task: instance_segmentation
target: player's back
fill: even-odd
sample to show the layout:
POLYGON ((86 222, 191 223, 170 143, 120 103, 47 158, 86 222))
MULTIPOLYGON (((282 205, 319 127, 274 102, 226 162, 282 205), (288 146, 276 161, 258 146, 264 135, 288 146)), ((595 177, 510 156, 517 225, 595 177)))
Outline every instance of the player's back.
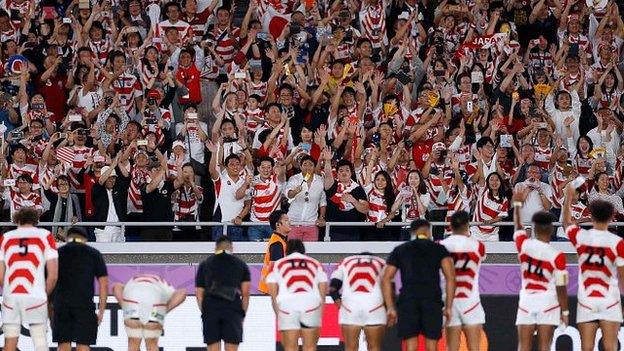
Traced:
POLYGON ((166 303, 174 292, 173 287, 157 275, 145 274, 136 276, 129 280, 124 289, 124 297, 131 298, 133 297, 137 299, 142 303, 161 304, 166 303))
POLYGON ((578 294, 579 300, 584 299, 602 299, 610 301, 619 300, 618 276, 617 267, 624 265, 624 241, 618 236, 607 231, 592 229, 588 230, 582 229, 576 226, 572 226, 567 228, 566 232, 570 240, 575 247, 577 252, 580 271, 579 276, 579 287, 578 294))
POLYGON ((8 232, 3 235, 0 242, 0 259, 4 261, 6 268, 4 279, 4 287, 3 296, 12 295, 18 296, 21 295, 37 298, 47 299, 45 272, 45 268, 47 260, 58 259, 58 254, 56 248, 56 244, 52 235, 48 230, 32 227, 20 228, 8 232))
POLYGON ((383 302, 383 298, 380 283, 383 270, 385 266, 385 260, 372 255, 355 255, 344 258, 332 274, 331 279, 335 278, 342 281, 342 297, 343 301, 353 300, 374 305, 378 305, 383 302))
POLYGON ((453 234, 440 242, 451 254, 454 261, 456 280, 456 287, 455 298, 462 299, 479 299, 479 272, 480 266, 486 256, 484 243, 464 235, 453 234))
POLYGON ((518 252, 518 256, 521 266, 521 273, 522 285, 520 293, 520 297, 537 294, 552 297, 556 297, 556 277, 557 271, 564 271, 566 267, 565 255, 553 247, 548 243, 535 239, 531 239, 526 231, 522 230, 517 230, 514 235, 514 239, 518 252))
POLYGON ((315 307, 320 303, 320 294, 318 286, 319 283, 327 282, 327 276, 320 262, 308 256, 295 252, 275 262, 267 279, 267 283, 277 283, 279 287, 277 298, 277 303, 294 303, 291 307, 303 310, 315 307))

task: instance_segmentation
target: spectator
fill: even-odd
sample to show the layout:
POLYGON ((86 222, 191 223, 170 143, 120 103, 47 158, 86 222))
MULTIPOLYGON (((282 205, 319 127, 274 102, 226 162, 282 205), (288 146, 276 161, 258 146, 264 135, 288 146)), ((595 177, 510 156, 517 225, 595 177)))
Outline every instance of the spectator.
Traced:
MULTIPOLYGON (((285 173, 283 165, 275 165, 275 161, 269 157, 261 157, 257 168, 258 174, 253 180, 251 188, 253 196, 251 203, 251 221, 258 223, 267 223, 269 220, 269 214, 280 208, 281 199, 285 178, 285 173)), ((248 233, 249 240, 258 241, 268 239, 271 233, 271 227, 266 225, 261 226, 257 225, 249 228, 248 233)))
MULTIPOLYGON (((57 176, 54 186, 52 183, 44 184, 44 192, 46 199, 50 202, 49 210, 44 213, 41 217, 43 221, 52 222, 69 222, 74 223, 82 221, 82 211, 78 197, 74 194, 70 194, 70 181, 68 177, 64 175, 57 176)), ((54 226, 52 232, 57 238, 64 240, 66 238, 68 226, 60 228, 54 226)), ((50 182, 55 181, 51 177, 50 182)))
POLYGON ((288 216, 294 223, 302 223, 291 226, 291 230, 289 234, 289 238, 305 241, 318 241, 319 237, 318 227, 324 227, 325 223, 326 207, 327 205, 325 192, 323 188, 323 179, 318 175, 314 173, 316 162, 311 156, 305 155, 300 160, 300 166, 301 172, 291 177, 286 185, 285 194, 289 201, 288 216))
MULTIPOLYGON (((93 186, 91 195, 95 210, 93 218, 95 222, 122 222, 126 219, 127 207, 127 200, 129 184, 128 175, 123 167, 117 167, 118 161, 117 157, 110 166, 106 166, 101 169, 100 176, 98 182, 93 186), (118 178, 117 169, 119 169, 122 176, 118 178)), ((105 226, 95 230, 95 235, 98 242, 122 242, 126 240, 119 226, 105 226)))
POLYGON ((522 218, 532 218, 533 214, 539 211, 549 211, 552 205, 550 200, 552 196, 552 190, 549 184, 545 183, 540 180, 541 176, 541 171, 539 165, 533 164, 528 167, 527 174, 527 179, 523 182, 515 184, 514 192, 518 192, 523 204, 522 208, 520 209, 522 218))
MULTIPOLYGON (((354 173, 353 166, 348 160, 341 160, 336 163, 336 172, 337 176, 335 179, 331 166, 332 154, 327 147, 323 152, 321 156, 325 163, 325 175, 324 186, 327 198, 329 199, 327 209, 327 220, 331 222, 356 222, 363 221, 369 210, 369 203, 365 191, 354 179, 354 173)), ((330 232, 332 241, 357 241, 361 239, 360 228, 356 227, 341 226, 333 228, 330 232)))
MULTIPOLYGON (((203 201, 203 188, 195 183, 195 174, 192 165, 188 163, 182 166, 174 183, 175 192, 171 196, 171 200, 174 210, 174 220, 177 222, 197 222, 199 217, 199 209, 200 205, 203 201)), ((184 241, 195 241, 199 240, 196 226, 181 226, 174 229, 177 240, 184 241)))
MULTIPOLYGON (((172 206, 172 198, 175 190, 174 181, 168 178, 168 173, 167 162, 164 156, 158 150, 156 151, 160 161, 150 166, 150 175, 147 182, 141 190, 141 196, 144 200, 144 220, 150 222, 169 222, 173 221, 174 217, 172 206)), ((172 229, 167 226, 157 226, 155 227, 146 227, 141 229, 141 239, 144 241, 172 241, 172 229)), ((182 168, 182 174, 185 174, 182 168)))

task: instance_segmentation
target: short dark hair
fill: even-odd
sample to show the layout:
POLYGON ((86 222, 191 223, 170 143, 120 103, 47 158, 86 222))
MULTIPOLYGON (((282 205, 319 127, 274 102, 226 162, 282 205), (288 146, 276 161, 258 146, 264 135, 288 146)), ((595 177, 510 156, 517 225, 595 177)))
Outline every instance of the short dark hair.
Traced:
POLYGON ((423 227, 430 227, 430 223, 428 220, 419 218, 414 220, 413 220, 410 225, 410 232, 413 232, 418 230, 423 227))
POLYGON ((531 220, 533 224, 534 228, 534 233, 542 235, 548 235, 552 234, 553 230, 553 226, 552 224, 554 220, 553 216, 549 212, 543 211, 538 211, 533 215, 531 220))
POLYGON ((228 245, 232 244, 232 242, 227 236, 223 235, 222 235, 216 239, 215 244, 216 247, 219 247, 223 245, 228 245))
POLYGON ((450 225, 452 230, 456 230, 464 228, 465 226, 469 225, 470 219, 470 215, 465 211, 456 211, 450 218, 450 225))
POLYGON ((489 137, 487 136, 483 136, 485 137, 482 137, 478 140, 476 145, 477 149, 479 149, 483 147, 488 143, 494 144, 493 140, 489 137))
POLYGON ((282 216, 287 214, 287 212, 282 210, 275 210, 270 214, 269 219, 270 226, 272 230, 276 230, 277 223, 280 221, 282 216))
POLYGON ((303 242, 301 240, 297 239, 291 239, 287 241, 287 245, 286 254, 288 255, 296 252, 298 253, 305 254, 305 246, 303 242))
POLYGON ((590 202, 588 208, 591 215, 592 220, 599 223, 607 223, 612 220, 614 209, 613 205, 609 202, 602 200, 595 200, 590 202))
POLYGON ((258 161, 258 165, 259 167, 262 163, 263 162, 268 162, 272 165, 270 166, 275 166, 275 160, 272 158, 268 156, 262 156, 258 161))
POLYGON ((25 225, 29 224, 34 226, 38 224, 39 220, 39 214, 37 210, 31 207, 24 207, 14 214, 13 219, 14 223, 18 225, 25 225))
POLYGON ((73 235, 77 235, 86 238, 88 238, 87 232, 84 227, 78 226, 71 226, 67 231, 67 236, 73 235))
POLYGON ((227 166, 229 165, 230 160, 235 159, 239 161, 241 160, 239 156, 237 154, 231 153, 233 154, 228 155, 224 161, 224 165, 227 166))

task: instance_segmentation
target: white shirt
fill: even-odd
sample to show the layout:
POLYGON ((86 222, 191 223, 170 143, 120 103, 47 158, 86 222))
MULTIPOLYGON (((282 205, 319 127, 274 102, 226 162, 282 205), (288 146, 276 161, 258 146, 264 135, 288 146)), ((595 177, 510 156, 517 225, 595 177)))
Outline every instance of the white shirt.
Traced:
MULTIPOLYGON (((192 130, 188 130, 183 141, 187 148, 187 157, 191 157, 198 162, 203 163, 204 161, 204 144, 200 139, 197 131, 192 130), (190 143, 190 151, 188 149, 190 143)), ((207 126, 205 122, 198 121, 197 123, 198 125, 206 135, 208 135, 207 126)), ((184 126, 184 123, 176 123, 176 135, 179 134, 184 126)))
POLYGON ((109 205, 107 217, 107 222, 118 222, 119 220, 118 216, 116 212, 113 200, 112 189, 106 189, 109 205))
POLYGON ((549 199, 552 197, 552 189, 550 185, 541 181, 533 182, 526 180, 523 182, 519 183, 514 187, 514 191, 522 191, 524 187, 529 187, 531 184, 537 188, 534 190, 530 191, 523 205, 520 210, 521 218, 523 223, 526 224, 531 223, 532 216, 537 212, 546 210, 543 205, 539 192, 538 193, 537 187, 541 188, 541 190, 544 196, 549 199))
POLYGON ((571 125, 572 132, 574 141, 576 142, 580 136, 579 129, 579 123, 581 112, 581 104, 578 93, 575 91, 570 91, 571 99, 571 107, 569 111, 561 111, 555 107, 553 94, 547 95, 545 102, 545 109, 552 119, 555 125, 555 130, 558 135, 567 135, 567 130, 564 124, 565 119, 572 116, 574 120, 571 125))
POLYGON ((302 185, 302 190, 292 198, 288 198, 290 205, 288 213, 289 219, 293 222, 305 222, 314 223, 318 218, 318 213, 319 207, 323 207, 327 205, 323 181, 319 175, 315 174, 314 173, 312 182, 310 186, 304 180, 302 172, 291 177, 288 182, 285 191, 286 196, 288 197, 288 192, 300 185, 302 185), (309 201, 305 201, 306 197, 309 201))
MULTIPOLYGON (((243 210, 245 198, 240 199, 236 199, 236 191, 242 186, 245 181, 245 175, 240 175, 237 181, 235 181, 228 175, 227 170, 223 170, 218 179, 213 179, 215 184, 216 200, 221 212, 221 222, 231 222, 243 210)), ((215 212, 217 208, 215 205, 215 212)))

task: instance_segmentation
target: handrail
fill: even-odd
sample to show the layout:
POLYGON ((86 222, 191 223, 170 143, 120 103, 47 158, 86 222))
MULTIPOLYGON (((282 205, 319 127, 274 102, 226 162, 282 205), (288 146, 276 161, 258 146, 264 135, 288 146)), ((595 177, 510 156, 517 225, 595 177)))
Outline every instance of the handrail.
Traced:
MULTIPOLYGON (((88 227, 113 226, 119 226, 123 235, 127 227, 145 226, 148 227, 178 227, 201 226, 223 226, 223 233, 227 233, 227 226, 241 226, 246 227, 264 225, 268 225, 268 223, 250 222, 243 222, 239 225, 229 222, 198 221, 196 222, 74 222, 39 222, 38 226, 49 226, 58 227, 74 225, 88 227)), ((330 241, 330 231, 331 227, 370 227, 376 224, 372 222, 326 222, 324 233, 324 241, 330 241)), ((485 224, 481 222, 470 222, 471 227, 477 225, 503 227, 514 226, 514 222, 498 222, 490 224, 485 224)), ((389 222, 384 225, 390 227, 404 227, 409 226, 411 222, 389 222)), ((443 222, 438 221, 434 222, 430 222, 433 227, 448 226, 450 222, 443 222)), ((292 222, 291 225, 302 225, 315 226, 314 222, 292 222)), ((9 227, 16 226, 13 222, 0 222, 0 226, 9 227)), ((609 226, 624 226, 624 222, 613 222, 609 226)), ((554 227, 562 226, 562 222, 553 222, 554 227)), ((588 224, 580 224, 583 226, 588 224)))

